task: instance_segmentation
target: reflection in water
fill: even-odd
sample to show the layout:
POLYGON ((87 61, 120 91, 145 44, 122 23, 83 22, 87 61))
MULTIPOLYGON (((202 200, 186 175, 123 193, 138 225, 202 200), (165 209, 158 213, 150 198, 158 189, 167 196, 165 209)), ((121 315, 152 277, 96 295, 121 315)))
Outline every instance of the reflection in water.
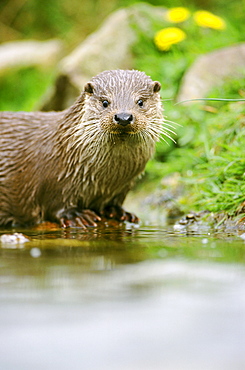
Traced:
POLYGON ((24 231, 33 239, 22 248, 11 249, 3 246, 0 250, 0 365, 1 370, 66 369, 121 369, 125 370, 186 369, 245 369, 244 345, 245 341, 245 243, 237 236, 211 234, 175 232, 171 229, 148 227, 137 229, 118 228, 93 229, 86 233, 73 230, 38 231, 34 230, 24 231))

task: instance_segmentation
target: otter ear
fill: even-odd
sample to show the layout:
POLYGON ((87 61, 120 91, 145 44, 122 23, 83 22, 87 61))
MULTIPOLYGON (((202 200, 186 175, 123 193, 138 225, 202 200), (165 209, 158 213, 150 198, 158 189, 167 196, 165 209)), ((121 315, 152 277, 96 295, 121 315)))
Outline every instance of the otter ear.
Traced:
POLYGON ((90 94, 92 94, 94 89, 94 87, 92 83, 90 82, 88 82, 84 87, 84 91, 90 94))
POLYGON ((153 84, 153 90, 155 93, 160 91, 161 87, 161 86, 160 82, 156 81, 154 81, 153 84))

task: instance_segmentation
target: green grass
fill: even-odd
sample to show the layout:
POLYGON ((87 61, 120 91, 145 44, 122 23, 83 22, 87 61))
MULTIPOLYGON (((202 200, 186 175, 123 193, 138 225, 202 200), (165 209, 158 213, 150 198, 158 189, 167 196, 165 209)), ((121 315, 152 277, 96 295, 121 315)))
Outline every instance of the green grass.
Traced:
POLYGON ((196 201, 198 206, 213 211, 220 211, 225 210, 232 214, 234 214, 240 205, 245 199, 245 158, 243 154, 243 150, 245 143, 245 102, 241 103, 230 103, 218 108, 218 112, 214 114, 206 114, 206 138, 203 147, 206 151, 202 153, 204 160, 196 165, 193 169, 193 180, 197 185, 196 201))
MULTIPOLYGON (((181 107, 177 109, 180 116, 178 122, 182 121, 182 126, 178 131, 178 138, 176 147, 167 147, 163 142, 157 146, 156 157, 148 164, 146 179, 160 184, 162 178, 176 172, 181 173, 181 182, 185 189, 181 202, 185 210, 191 209, 200 210, 206 209, 210 211, 226 211, 231 215, 236 213, 241 203, 245 201, 245 158, 243 152, 245 145, 245 102, 209 102, 207 107, 206 102, 181 107)), ((238 90, 234 95, 234 86, 245 86, 245 80, 235 81, 223 86, 223 91, 220 95, 238 97, 238 90)))
MULTIPOLYGON (((234 7, 229 7, 229 12, 223 15, 227 24, 227 28, 221 31, 201 28, 194 24, 193 20, 189 19, 184 23, 177 26, 183 29, 187 35, 187 39, 174 46, 167 52, 158 51, 154 44, 153 39, 155 32, 160 29, 172 25, 163 20, 160 24, 152 24, 150 33, 143 33, 138 29, 139 41, 133 49, 135 57, 135 67, 145 72, 162 83, 162 95, 167 119, 182 125, 176 127, 177 133, 176 145, 172 144, 166 145, 163 141, 157 145, 155 159, 147 164, 145 181, 153 181, 161 188, 161 179, 175 172, 179 172, 185 191, 180 201, 185 210, 192 209, 200 210, 205 209, 212 211, 226 211, 231 214, 235 213, 239 206, 245 199, 245 159, 243 159, 243 149, 245 145, 245 102, 201 102, 189 105, 175 105, 175 100, 179 87, 181 79, 186 70, 199 55, 240 42, 244 39, 245 23, 236 21, 240 16, 234 2, 234 7), (173 99, 168 102, 164 99, 173 99)), ((245 79, 241 80, 232 80, 211 92, 209 97, 245 99, 245 79)))

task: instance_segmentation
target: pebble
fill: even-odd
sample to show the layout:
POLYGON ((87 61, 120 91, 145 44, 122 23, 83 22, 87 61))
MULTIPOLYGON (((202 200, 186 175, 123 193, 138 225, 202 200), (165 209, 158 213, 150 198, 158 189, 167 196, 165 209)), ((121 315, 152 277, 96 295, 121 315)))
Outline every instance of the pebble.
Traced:
POLYGON ((24 248, 24 243, 28 242, 31 240, 24 235, 25 234, 19 233, 14 233, 12 234, 4 234, 0 236, 1 247, 4 248, 24 248))

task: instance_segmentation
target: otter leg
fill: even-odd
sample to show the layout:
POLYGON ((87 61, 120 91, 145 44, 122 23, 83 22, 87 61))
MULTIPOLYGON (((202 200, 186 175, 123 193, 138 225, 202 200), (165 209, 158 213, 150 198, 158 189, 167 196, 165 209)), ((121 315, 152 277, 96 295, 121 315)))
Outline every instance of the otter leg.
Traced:
POLYGON ((120 206, 106 206, 102 212, 102 215, 107 218, 111 218, 115 219, 119 221, 127 221, 133 223, 138 223, 139 221, 139 219, 135 214, 127 212, 120 206))
POLYGON ((87 209, 81 211, 77 211, 79 210, 75 208, 68 208, 70 209, 62 210, 58 215, 58 219, 60 220, 61 226, 65 228, 70 227, 80 227, 84 229, 88 227, 96 227, 97 225, 96 221, 101 221, 101 219, 96 213, 91 210, 87 209))

